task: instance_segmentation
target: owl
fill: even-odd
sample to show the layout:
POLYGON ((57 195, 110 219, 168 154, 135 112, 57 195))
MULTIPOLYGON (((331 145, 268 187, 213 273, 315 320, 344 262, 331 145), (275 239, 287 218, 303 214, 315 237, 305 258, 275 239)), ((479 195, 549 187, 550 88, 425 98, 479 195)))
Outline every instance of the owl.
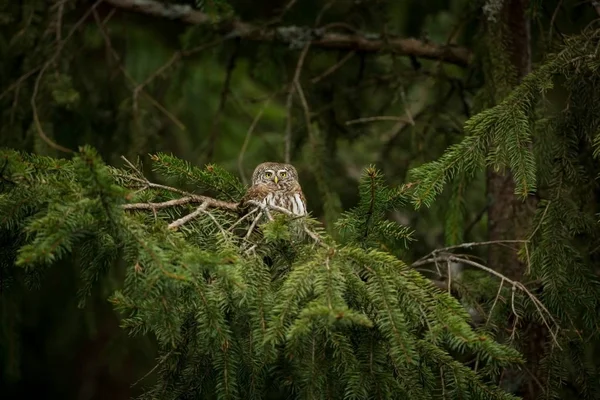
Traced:
POLYGON ((270 162, 265 162, 257 166, 254 171, 252 178, 252 185, 248 190, 239 205, 239 209, 246 212, 255 207, 246 203, 253 200, 266 205, 271 205, 281 207, 288 210, 298 216, 303 216, 307 214, 305 198, 298 180, 298 175, 295 167, 289 164, 270 162))

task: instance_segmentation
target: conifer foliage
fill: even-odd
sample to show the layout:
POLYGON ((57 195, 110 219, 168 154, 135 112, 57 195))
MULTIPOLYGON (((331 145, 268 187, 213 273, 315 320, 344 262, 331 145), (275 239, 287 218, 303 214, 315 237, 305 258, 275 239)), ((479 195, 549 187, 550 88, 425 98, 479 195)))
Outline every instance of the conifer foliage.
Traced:
POLYGON ((514 399, 495 385, 501 369, 522 362, 517 350, 494 341, 487 333, 473 329, 464 307, 394 255, 382 250, 383 240, 408 241, 409 230, 385 221, 385 211, 402 206, 407 190, 386 188, 377 169, 366 169, 360 182, 360 205, 344 214, 338 225, 345 233, 338 244, 324 234, 313 220, 294 221, 278 210, 256 209, 271 217, 250 236, 252 216, 242 220, 235 212, 235 202, 245 190, 237 178, 215 166, 195 167, 165 153, 152 156, 153 168, 168 181, 189 181, 211 192, 211 198, 147 181, 136 164, 128 163, 124 169, 106 166, 92 148, 83 148, 69 161, 5 150, 1 154, 2 164, 0 204, 2 238, 11 238, 14 265, 2 264, 4 275, 16 274, 16 268, 24 269, 32 282, 42 280, 45 268, 58 268, 60 259, 75 259, 81 267, 81 306, 95 282, 112 268, 126 269, 124 285, 109 298, 123 317, 122 326, 133 334, 155 334, 163 353, 157 362, 158 382, 146 390, 147 398, 173 399, 186 398, 220 399, 347 398, 429 399, 433 398, 514 399), (479 359, 477 373, 464 362, 474 358, 479 359), (302 223, 308 235, 299 235, 293 224, 302 223))

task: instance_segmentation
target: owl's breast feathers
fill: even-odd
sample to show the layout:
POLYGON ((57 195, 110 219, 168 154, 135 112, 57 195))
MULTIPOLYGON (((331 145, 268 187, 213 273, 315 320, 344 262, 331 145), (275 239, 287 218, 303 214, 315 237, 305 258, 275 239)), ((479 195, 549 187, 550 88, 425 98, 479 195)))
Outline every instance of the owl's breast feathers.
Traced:
POLYGON ((244 215, 255 207, 247 202, 249 201, 256 201, 265 204, 269 204, 287 209, 293 213, 300 216, 307 215, 306 202, 300 186, 297 182, 283 186, 273 187, 263 184, 252 185, 248 190, 240 202, 238 208, 240 215, 244 215))

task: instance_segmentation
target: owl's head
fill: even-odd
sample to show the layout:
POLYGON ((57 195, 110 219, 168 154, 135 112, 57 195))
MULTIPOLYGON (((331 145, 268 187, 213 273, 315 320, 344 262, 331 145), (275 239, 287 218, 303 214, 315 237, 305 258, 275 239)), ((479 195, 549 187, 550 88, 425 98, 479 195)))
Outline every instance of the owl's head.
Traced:
POLYGON ((285 187, 292 183, 297 181, 298 177, 296 169, 290 164, 270 162, 266 162, 258 165, 253 172, 252 181, 252 185, 261 184, 265 184, 270 186, 285 187))

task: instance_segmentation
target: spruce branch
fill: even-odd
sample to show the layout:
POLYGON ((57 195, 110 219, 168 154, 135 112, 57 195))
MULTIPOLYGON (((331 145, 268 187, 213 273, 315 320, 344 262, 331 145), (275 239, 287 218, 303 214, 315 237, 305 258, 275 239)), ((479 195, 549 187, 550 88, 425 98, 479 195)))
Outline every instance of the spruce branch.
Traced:
POLYGON ((556 328, 557 333, 560 328, 560 326, 546 307, 535 295, 520 282, 513 280, 502 274, 484 265, 466 258, 457 257, 451 254, 440 254, 435 250, 430 257, 422 259, 412 264, 412 267, 417 267, 422 265, 442 262, 451 263, 449 262, 461 263, 469 265, 484 271, 501 279, 501 284, 507 283, 512 286, 512 296, 511 305, 514 315, 518 320, 519 316, 514 306, 514 295, 517 289, 523 292, 532 302, 536 308, 544 324, 548 329, 557 347, 562 350, 555 332, 551 327, 548 321, 552 322, 556 328))
POLYGON ((108 4, 126 10, 172 20, 178 20, 193 25, 212 25, 227 38, 239 38, 245 40, 264 42, 278 42, 290 45, 309 42, 313 47, 329 50, 353 50, 368 53, 392 53, 399 55, 421 57, 427 59, 438 60, 464 67, 468 66, 473 58, 470 50, 462 47, 450 45, 442 46, 412 38, 400 38, 389 35, 383 36, 379 34, 354 32, 350 34, 331 31, 336 26, 332 26, 327 29, 292 26, 266 27, 255 25, 237 20, 225 21, 215 24, 214 18, 187 5, 179 4, 168 4, 153 0, 104 0, 108 4))

